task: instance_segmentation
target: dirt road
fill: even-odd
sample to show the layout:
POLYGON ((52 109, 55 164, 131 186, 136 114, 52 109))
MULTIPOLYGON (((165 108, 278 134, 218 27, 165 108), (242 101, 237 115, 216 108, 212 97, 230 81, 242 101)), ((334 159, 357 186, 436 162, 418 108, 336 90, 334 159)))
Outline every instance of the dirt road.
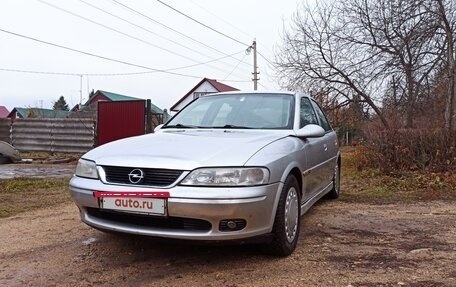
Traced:
POLYGON ((171 243, 139 237, 106 234, 87 227, 79 221, 76 207, 71 204, 62 205, 57 208, 36 210, 0 220, 0 286, 7 286, 440 286, 456 286, 456 202, 424 202, 411 204, 369 205, 339 201, 323 201, 315 206, 303 218, 300 241, 297 250, 288 258, 276 258, 262 255, 255 246, 206 246, 171 243))

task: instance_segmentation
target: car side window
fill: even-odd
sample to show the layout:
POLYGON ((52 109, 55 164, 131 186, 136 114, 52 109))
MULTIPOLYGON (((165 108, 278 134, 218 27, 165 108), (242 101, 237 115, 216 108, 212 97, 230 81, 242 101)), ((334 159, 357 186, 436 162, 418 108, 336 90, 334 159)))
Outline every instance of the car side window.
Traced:
POLYGON ((310 101, 308 97, 303 97, 301 98, 300 111, 300 128, 301 128, 309 124, 317 124, 318 126, 318 123, 315 112, 310 101))
POLYGON ((319 106, 315 101, 313 101, 314 107, 318 117, 320 121, 320 124, 325 131, 329 131, 332 130, 331 126, 325 115, 319 106))

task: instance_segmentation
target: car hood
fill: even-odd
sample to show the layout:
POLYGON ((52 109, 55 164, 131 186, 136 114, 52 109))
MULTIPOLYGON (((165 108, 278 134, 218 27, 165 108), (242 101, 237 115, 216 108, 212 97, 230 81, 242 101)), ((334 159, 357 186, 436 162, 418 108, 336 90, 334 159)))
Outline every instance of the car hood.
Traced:
POLYGON ((209 166, 243 166, 254 154, 265 146, 277 140, 289 136, 286 131, 245 131, 209 130, 196 130, 194 131, 161 131, 157 133, 123 139, 109 143, 94 149, 85 154, 83 158, 93 160, 99 165, 176 169, 185 170, 192 170, 198 167, 209 166))

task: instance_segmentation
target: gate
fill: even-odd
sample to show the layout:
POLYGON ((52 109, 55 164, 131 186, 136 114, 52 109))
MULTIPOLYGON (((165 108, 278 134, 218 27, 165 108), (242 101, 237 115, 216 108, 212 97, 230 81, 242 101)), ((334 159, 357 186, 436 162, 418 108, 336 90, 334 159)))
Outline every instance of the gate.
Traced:
POLYGON ((126 101, 112 102, 108 101, 104 102, 102 101, 98 102, 97 127, 97 146, 119 139, 139 135, 145 134, 145 114, 146 100, 138 100, 136 101, 126 101))

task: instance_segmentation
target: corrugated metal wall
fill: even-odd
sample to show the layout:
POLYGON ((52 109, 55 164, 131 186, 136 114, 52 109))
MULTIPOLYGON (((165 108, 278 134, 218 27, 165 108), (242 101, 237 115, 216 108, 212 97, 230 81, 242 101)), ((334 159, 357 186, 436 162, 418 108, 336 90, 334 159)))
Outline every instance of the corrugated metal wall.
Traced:
POLYGON ((17 119, 13 121, 12 128, 12 145, 20 150, 29 151, 65 152, 83 153, 91 149, 94 144, 94 121, 91 119, 80 119, 76 118, 66 119, 38 119, 17 119))
POLYGON ((118 139, 145 134, 145 112, 146 102, 141 100, 137 101, 106 102, 98 102, 97 145, 101 145, 118 139))
POLYGON ((10 137, 11 119, 7 118, 6 119, 2 118, 0 118, 0 141, 4 141, 10 143, 11 143, 10 137))

